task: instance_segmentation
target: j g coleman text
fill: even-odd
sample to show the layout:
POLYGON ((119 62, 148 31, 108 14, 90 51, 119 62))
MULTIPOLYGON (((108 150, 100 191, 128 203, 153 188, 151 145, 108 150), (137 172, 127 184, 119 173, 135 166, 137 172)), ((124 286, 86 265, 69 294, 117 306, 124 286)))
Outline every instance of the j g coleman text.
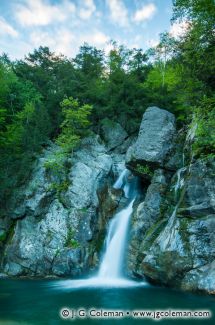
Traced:
POLYGON ((88 309, 83 308, 75 309, 65 307, 60 310, 60 315, 62 319, 69 320, 73 320, 77 318, 92 318, 103 319, 107 318, 107 319, 132 317, 133 318, 145 318, 159 320, 159 319, 176 318, 174 319, 180 318, 184 319, 189 318, 197 318, 206 319, 212 316, 211 312, 208 310, 109 310, 92 308, 88 309))

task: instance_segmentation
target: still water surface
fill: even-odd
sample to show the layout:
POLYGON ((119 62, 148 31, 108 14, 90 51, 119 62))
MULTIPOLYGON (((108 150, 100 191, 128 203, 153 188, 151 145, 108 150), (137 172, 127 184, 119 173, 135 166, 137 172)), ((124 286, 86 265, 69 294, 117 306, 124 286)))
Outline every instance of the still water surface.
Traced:
POLYGON ((103 287, 97 288, 90 287, 88 288, 74 288, 71 281, 59 280, 14 280, 2 279, 0 282, 0 325, 7 325, 24 324, 31 325, 42 324, 46 325, 71 324, 108 324, 127 324, 159 324, 163 325, 172 324, 211 324, 215 325, 215 297, 189 294, 180 292, 174 290, 146 285, 141 285, 136 287, 118 288, 103 287), (83 319, 69 320, 67 321, 60 319, 59 312, 62 307, 67 307, 75 309, 82 307, 86 309, 92 308, 114 310, 116 309, 130 311, 139 309, 150 310, 184 309, 191 310, 210 310, 214 315, 211 319, 167 320, 161 320, 158 322, 154 320, 143 319, 139 320, 128 317, 121 319, 109 320, 83 319))

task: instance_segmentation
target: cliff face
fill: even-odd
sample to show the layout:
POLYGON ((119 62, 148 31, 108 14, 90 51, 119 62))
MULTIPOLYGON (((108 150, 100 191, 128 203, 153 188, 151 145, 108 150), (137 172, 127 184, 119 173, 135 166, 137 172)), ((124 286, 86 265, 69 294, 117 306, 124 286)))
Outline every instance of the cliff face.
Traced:
POLYGON ((141 178, 143 193, 134 203, 134 212, 132 216, 127 254, 127 271, 131 277, 145 277, 150 281, 187 290, 200 291, 215 294, 215 159, 196 159, 192 157, 191 144, 195 133, 185 134, 184 130, 176 131, 174 114, 156 107, 147 108, 143 118, 138 137, 129 137, 119 124, 105 119, 100 127, 104 143, 98 135, 93 135, 83 140, 79 149, 70 158, 63 161, 64 168, 59 172, 59 164, 53 164, 53 158, 59 150, 53 145, 46 149, 36 163, 28 183, 15 190, 8 209, 0 218, 0 236, 1 272, 10 276, 77 276, 99 265, 99 253, 103 245, 108 221, 124 204, 122 191, 113 189, 112 186, 114 181, 124 169, 124 165, 141 178), (50 170, 50 161, 54 167, 54 175, 50 170))
POLYGON ((138 204, 132 218, 132 227, 128 255, 128 263, 129 273, 135 276, 145 276, 153 282, 179 287, 189 290, 200 290, 215 294, 215 196, 215 159, 195 160, 188 155, 189 137, 184 143, 184 149, 182 148, 183 138, 181 134, 170 128, 168 118, 163 118, 164 123, 160 122, 161 118, 160 114, 168 116, 167 112, 154 107, 148 109, 144 115, 139 135, 136 144, 127 151, 127 165, 134 173, 138 173, 146 182, 150 181, 144 201, 138 204), (162 141, 162 134, 168 134, 167 142, 162 141), (148 136, 151 140, 150 144, 143 145, 148 136), (156 130, 158 138, 152 130, 156 130))
MULTIPOLYGON (((124 163, 124 154, 128 146, 124 144, 126 132, 117 143, 119 152, 110 152, 101 140, 99 136, 93 135, 83 140, 79 149, 68 159, 58 162, 58 146, 50 145, 36 162, 29 181, 18 189, 14 189, 14 195, 11 199, 8 210, 0 217, 0 244, 1 272, 10 276, 44 276, 48 275, 65 276, 76 276, 95 267, 98 262, 98 254, 103 244, 105 231, 109 215, 100 209, 99 199, 106 202, 106 211, 110 210, 109 214, 113 214, 119 203, 122 192, 118 192, 108 196, 111 191, 109 183, 118 176, 124 163), (120 149, 120 145, 126 147, 120 149)), ((119 125, 112 125, 117 129, 119 125)))

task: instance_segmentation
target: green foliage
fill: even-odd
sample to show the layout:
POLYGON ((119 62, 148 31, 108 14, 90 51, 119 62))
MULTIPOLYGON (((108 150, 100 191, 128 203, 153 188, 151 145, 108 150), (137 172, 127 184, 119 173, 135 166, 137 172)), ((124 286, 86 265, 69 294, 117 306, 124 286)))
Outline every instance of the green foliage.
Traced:
POLYGON ((57 195, 58 198, 62 192, 63 193, 67 191, 70 183, 68 181, 64 180, 64 181, 59 183, 55 182, 52 182, 49 188, 49 190, 51 190, 52 192, 52 190, 56 191, 57 195))
MULTIPOLYGON (((173 0, 173 22, 187 22, 187 32, 178 39, 174 39, 167 33, 161 34, 159 45, 145 53, 140 49, 128 49, 112 41, 112 50, 106 55, 100 50, 87 44, 83 45, 74 60, 61 55, 57 55, 45 47, 41 47, 28 55, 22 60, 11 62, 5 53, 0 58, 0 192, 1 208, 10 205, 9 198, 14 188, 23 184, 28 177, 33 162, 50 140, 55 141, 61 148, 61 152, 65 159, 77 146, 81 138, 86 135, 90 128, 99 133, 102 120, 106 118, 120 123, 131 134, 137 132, 143 113, 148 106, 157 105, 175 113, 179 124, 189 124, 194 114, 194 123, 197 123, 195 142, 193 146, 194 153, 198 156, 214 155, 214 120, 215 58, 214 35, 215 8, 213 0, 173 0)), ((52 179, 53 186, 59 192, 64 190, 67 179, 64 174, 64 164, 59 157, 45 163, 52 179)), ((150 171, 140 169, 145 173, 150 171)))
POLYGON ((141 174, 145 174, 150 176, 151 178, 153 175, 153 171, 151 170, 150 169, 148 165, 144 165, 138 164, 137 165, 135 168, 136 171, 141 174))
POLYGON ((65 95, 69 96, 72 95, 74 68, 72 63, 64 56, 53 53, 46 47, 41 47, 24 58, 26 59, 15 62, 14 67, 14 71, 23 83, 26 81, 33 85, 36 90, 41 96, 41 101, 46 108, 51 124, 51 135, 56 137, 61 122, 62 122, 61 110, 59 108, 59 104, 63 99, 65 95))
POLYGON ((161 68, 159 63, 156 63, 149 73, 146 82, 144 83, 144 87, 149 88, 150 88, 154 91, 156 91, 165 86, 168 93, 170 93, 177 90, 178 85, 181 83, 182 75, 181 71, 182 69, 183 68, 176 64, 174 64, 174 66, 169 64, 166 66, 166 70, 164 83, 163 85, 163 80, 161 72, 161 68))
POLYGON ((4 56, 0 58, 0 199, 2 202, 1 206, 2 208, 9 203, 8 199, 14 188, 24 182, 30 173, 31 167, 37 153, 41 150, 41 146, 45 144, 49 136, 49 117, 46 110, 41 103, 41 97, 31 83, 27 81, 22 82, 14 72, 12 63, 4 56))
POLYGON ((61 125, 61 132, 56 141, 56 143, 62 147, 65 153, 72 152, 79 142, 80 137, 86 134, 86 131, 90 124, 89 120, 89 116, 92 110, 92 106, 87 104, 80 106, 79 101, 71 97, 63 100, 61 104, 62 111, 64 119, 61 125))
POLYGON ((44 167, 48 170, 52 172, 55 176, 59 176, 61 174, 65 167, 65 154, 61 151, 60 150, 56 152, 44 162, 44 167))
POLYGON ((62 150, 58 150, 47 159, 44 163, 44 167, 46 168, 50 181, 50 185, 48 189, 48 190, 56 192, 57 197, 61 202, 61 194, 67 191, 70 183, 69 182, 67 178, 67 174, 68 166, 66 166, 66 155, 62 150))
POLYGON ((197 156, 205 157, 206 156, 215 156, 215 98, 206 98, 202 101, 201 106, 200 106, 196 108, 195 114, 195 118, 193 119, 191 127, 192 127, 194 123, 197 126, 195 134, 195 140, 192 147, 194 154, 197 156))

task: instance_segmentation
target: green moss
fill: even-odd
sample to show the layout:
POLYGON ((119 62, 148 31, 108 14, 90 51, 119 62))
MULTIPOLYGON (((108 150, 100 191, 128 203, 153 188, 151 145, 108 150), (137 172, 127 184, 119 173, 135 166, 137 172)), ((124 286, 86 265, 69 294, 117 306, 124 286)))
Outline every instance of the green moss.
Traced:
POLYGON ((193 221, 192 220, 188 218, 186 218, 182 217, 184 218, 180 218, 179 234, 180 234, 182 242, 183 242, 183 247, 184 245, 185 250, 189 252, 190 250, 189 238, 190 234, 189 235, 188 228, 189 224, 193 221))
POLYGON ((85 213, 89 210, 85 207, 84 207, 80 209, 78 209, 78 210, 83 213, 85 213))
POLYGON ((55 252, 55 257, 57 257, 60 253, 60 249, 58 248, 55 252))
POLYGON ((105 238, 106 232, 104 229, 99 236, 95 243, 95 248, 96 252, 97 252, 99 253, 103 247, 105 238))
POLYGON ((70 229, 69 230, 67 235, 66 244, 65 242, 65 247, 71 248, 76 249, 74 248, 79 248, 80 246, 80 245, 74 238, 74 231, 70 229))
POLYGON ((2 232, 0 235, 0 243, 2 243, 6 240, 7 236, 6 232, 2 232))
POLYGON ((55 182, 51 183, 48 189, 49 190, 54 190, 58 193, 66 192, 68 189, 69 185, 70 185, 68 181, 64 181, 60 183, 55 182))
POLYGON ((7 244, 11 244, 15 231, 15 228, 16 222, 13 222, 11 226, 10 227, 9 231, 7 235, 7 244))
POLYGON ((67 243, 67 247, 75 249, 80 247, 80 245, 76 240, 72 239, 67 243))
POLYGON ((156 223, 152 225, 146 233, 144 241, 144 249, 149 249, 152 244, 159 235, 166 225, 168 221, 167 219, 161 218, 163 219, 159 219, 156 223))
POLYGON ((166 215, 167 215, 171 207, 168 205, 170 203, 167 201, 163 202, 161 202, 160 209, 160 218, 164 218, 165 216, 166 215))
POLYGON ((153 171, 148 167, 150 166, 146 165, 137 164, 135 168, 135 172, 136 171, 141 174, 150 176, 151 178, 153 175, 153 171))

